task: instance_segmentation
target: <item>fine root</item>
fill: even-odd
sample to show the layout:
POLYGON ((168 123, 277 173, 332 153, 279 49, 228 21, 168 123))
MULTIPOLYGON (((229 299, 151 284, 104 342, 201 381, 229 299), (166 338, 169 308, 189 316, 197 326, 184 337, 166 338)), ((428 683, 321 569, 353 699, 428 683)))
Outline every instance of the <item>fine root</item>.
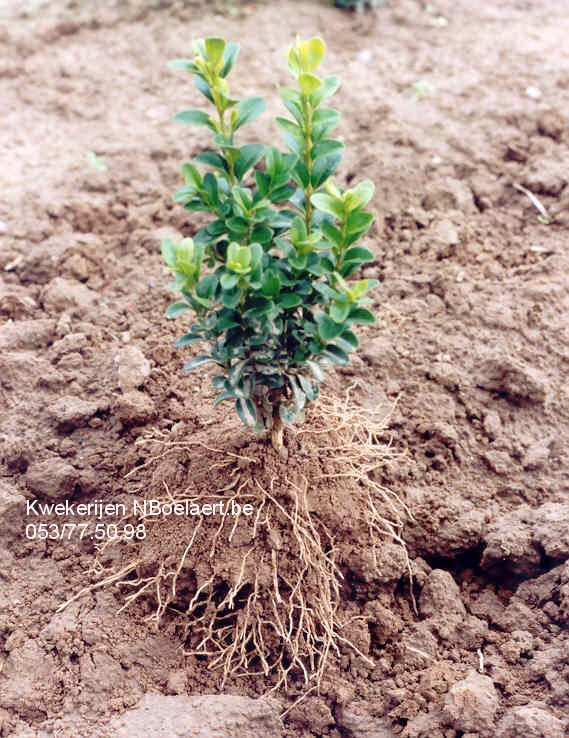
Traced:
MULTIPOLYGON (((220 500, 238 510, 238 514, 176 519, 146 516, 147 539, 123 547, 120 568, 116 573, 102 566, 108 546, 117 546, 117 541, 107 541, 99 547, 95 570, 100 580, 85 588, 58 609, 99 587, 116 584, 125 592, 121 612, 143 600, 152 604, 149 619, 157 628, 165 617, 183 617, 185 652, 221 674, 221 687, 230 679, 254 675, 265 677, 271 691, 296 687, 301 680, 303 694, 319 689, 328 663, 348 648, 371 667, 373 661, 342 634, 346 626, 341 613, 342 574, 337 564, 335 540, 322 515, 315 514, 310 497, 312 487, 324 480, 345 480, 345 493, 355 495, 359 511, 360 534, 375 553, 385 540, 397 541, 407 554, 401 534, 404 519, 412 516, 402 499, 376 481, 378 469, 397 456, 383 439, 385 422, 364 409, 352 406, 348 395, 343 401, 326 397, 305 427, 296 431, 296 438, 308 433, 318 440, 318 454, 326 454, 326 473, 307 473, 283 464, 282 472, 270 476, 260 472, 262 459, 201 445, 215 455, 217 469, 228 468, 228 483, 214 494, 194 491, 191 487, 173 492, 164 481, 160 493, 151 495, 162 503, 212 503, 220 500), (256 463, 256 474, 246 465, 237 465, 241 461, 256 463), (245 504, 252 504, 253 514, 244 514, 245 504)), ((126 476, 139 482, 136 492, 147 491, 149 471, 168 458, 178 458, 198 443, 174 440, 161 430, 136 441, 152 447, 154 456, 126 476)))

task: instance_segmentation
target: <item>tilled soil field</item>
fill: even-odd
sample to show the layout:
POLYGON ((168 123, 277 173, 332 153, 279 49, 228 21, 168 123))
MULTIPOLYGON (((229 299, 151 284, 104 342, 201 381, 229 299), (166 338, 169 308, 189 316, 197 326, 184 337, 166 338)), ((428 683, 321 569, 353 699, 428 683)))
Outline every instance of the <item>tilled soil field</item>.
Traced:
MULTIPOLYGON (((564 0, 499 0, 495 3, 394 1, 371 14, 350 14, 316 2, 243 3, 153 2, 9 2, 0 2, 0 82, 3 116, 0 156, 0 452, 0 735, 27 738, 109 736, 227 736, 230 713, 212 695, 241 695, 233 735, 350 738, 561 738, 569 733, 569 187, 569 4, 564 0), (373 470, 375 483, 400 499, 412 514, 403 527, 412 577, 402 548, 387 536, 376 550, 364 537, 357 516, 358 483, 342 478, 336 455, 309 433, 293 434, 288 465, 246 432, 223 406, 213 409, 208 372, 187 377, 180 369, 189 351, 172 348, 181 325, 163 319, 171 295, 159 247, 164 236, 191 235, 204 223, 171 202, 183 162, 207 148, 207 134, 172 124, 176 111, 200 104, 191 80, 166 68, 168 59, 189 56, 192 39, 217 34, 243 45, 232 79, 237 94, 266 96, 268 112, 255 124, 258 139, 268 144, 280 138, 270 119, 282 113, 273 84, 287 84, 284 55, 295 34, 323 36, 329 48, 325 70, 344 79, 336 100, 346 155, 337 181, 342 185, 367 177, 376 183, 375 225, 365 241, 377 258, 363 273, 380 281, 373 294, 378 323, 362 332, 361 347, 348 367, 328 374, 327 401, 341 403, 346 393, 365 410, 385 417, 384 461, 373 470), (144 490, 173 493, 190 486, 199 494, 225 489, 235 471, 269 490, 275 478, 308 479, 308 508, 332 530, 341 580, 341 611, 356 652, 346 647, 332 658, 318 688, 304 695, 301 681, 275 690, 268 701, 251 701, 272 686, 259 676, 222 680, 203 658, 187 655, 183 615, 169 607, 157 623, 160 593, 127 601, 128 585, 93 586, 125 563, 112 546, 100 552, 94 539, 38 540, 29 525, 59 522, 53 515, 26 514, 26 500, 116 503, 144 490), (199 730, 171 725, 173 701, 209 694, 197 703, 199 730), (85 588, 91 588, 61 611, 57 608, 85 588)), ((171 523, 153 541, 152 557, 186 541, 191 532, 171 523)), ((307 429, 318 427, 319 405, 310 410, 307 429)), ((133 540, 131 561, 141 552, 133 540)))

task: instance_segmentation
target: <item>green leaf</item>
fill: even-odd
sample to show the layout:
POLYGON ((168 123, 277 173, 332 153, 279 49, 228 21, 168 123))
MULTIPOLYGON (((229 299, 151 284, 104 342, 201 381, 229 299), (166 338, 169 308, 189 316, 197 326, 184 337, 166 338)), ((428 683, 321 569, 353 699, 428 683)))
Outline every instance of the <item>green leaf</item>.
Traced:
POLYGON ((202 183, 202 179, 198 171, 194 165, 190 163, 184 163, 182 167, 182 174, 185 181, 187 185, 193 185, 196 189, 200 188, 202 183))
POLYGON ((304 73, 299 76, 298 80, 299 84, 301 90, 304 95, 309 96, 314 92, 320 87, 322 86, 322 80, 316 76, 312 74, 308 73, 304 73))
POLYGON ((204 126, 214 130, 210 116, 206 113, 200 110, 184 110, 174 116, 174 122, 185 125, 204 126))
POLYGON ((317 362, 313 360, 306 360, 306 364, 309 368, 316 379, 320 382, 324 381, 325 376, 323 370, 317 362))
POLYGON ((295 193, 296 189, 294 186, 286 185, 275 190, 270 194, 270 198, 271 202, 276 203, 285 202, 283 201, 289 200, 291 196, 295 193))
POLYGON ((340 334, 343 330, 343 326, 338 324, 325 313, 318 313, 315 317, 318 327, 318 332, 320 337, 324 342, 328 342, 340 334))
POLYGON ((213 357, 209 355, 199 355, 192 359, 185 364, 183 368, 184 371, 189 372, 198 367, 204 364, 213 362, 217 363, 213 357))
POLYGON ((173 70, 178 71, 186 71, 195 73, 198 69, 193 61, 184 59, 176 59, 168 62, 168 67, 173 70))
POLYGON ((194 185, 187 185, 176 190, 173 198, 174 202, 185 204, 191 200, 196 196, 196 189, 194 185))
POLYGON ((206 54, 209 60, 213 65, 217 65, 223 58, 226 44, 224 40, 220 38, 205 38, 205 44, 206 54))
POLYGON ((226 221, 227 226, 231 231, 240 235, 241 236, 248 232, 249 226, 249 222, 244 218, 239 216, 235 216, 230 218, 226 221))
POLYGON ((169 319, 173 319, 177 317, 182 313, 192 308, 188 303, 184 302, 177 302, 170 305, 166 311, 165 317, 169 319))
POLYGON ((237 178, 240 181, 248 170, 252 167, 262 158, 267 148, 261 144, 246 144, 240 148, 240 155, 235 164, 234 171, 237 178))
POLYGON ((376 319, 374 315, 369 310, 362 308, 353 308, 350 313, 349 318, 350 323, 356 323, 368 325, 374 324, 376 319))
POLYGON ((289 379, 289 383, 293 393, 295 404, 295 409, 298 411, 302 410, 305 406, 306 402, 306 396, 300 384, 295 376, 291 376, 289 379))
POLYGON ((212 151, 207 151, 201 153, 195 157, 194 161, 198 163, 205 164, 221 171, 228 172, 229 170, 228 164, 226 159, 216 152, 212 151))
POLYGON ((347 302, 343 304, 335 303, 330 307, 330 316, 336 323, 343 324, 346 320, 350 311, 350 306, 347 302))
POLYGON ((236 401, 235 406, 236 410, 239 417, 246 426, 251 427, 257 426, 258 420, 256 410, 253 403, 250 399, 240 398, 236 401))
POLYGON ((344 148, 344 144, 339 141, 331 139, 325 139, 313 147, 311 151, 312 160, 315 160, 320 157, 333 153, 339 154, 344 148))
POLYGON ((344 214, 343 203, 330 195, 322 193, 317 193, 311 196, 311 201, 315 207, 324 212, 332 215, 338 219, 343 221, 344 214))
POLYGON ((207 99, 213 103, 214 101, 210 86, 202 77, 195 73, 194 78, 194 82, 196 86, 200 93, 204 95, 207 99))
POLYGON ((296 408, 286 405, 279 405, 279 414, 281 419, 284 424, 289 425, 293 423, 301 411, 296 408))
POLYGON ((300 43, 298 47, 298 54, 300 63, 303 71, 308 72, 313 72, 320 64, 324 58, 326 49, 324 41, 318 37, 312 37, 309 41, 300 43))
POLYGON ((310 183, 310 174, 307 167, 305 163, 302 159, 299 159, 296 164, 293 173, 293 177, 295 182, 300 186, 306 189, 310 183))
POLYGON ((290 100, 284 99, 283 102, 285 106, 293 116, 298 124, 298 125, 302 127, 304 123, 304 116, 298 104, 290 100))
POLYGON ((346 205, 346 209, 350 212, 366 206, 374 195, 375 187, 371 181, 367 180, 360 183, 354 188, 346 192, 344 196, 344 200, 346 205))
POLYGON ((341 115, 335 110, 327 108, 322 108, 315 111, 313 116, 312 137, 313 142, 317 143, 324 139, 337 125, 341 115))
POLYGON ((226 400, 232 399, 231 400, 235 399, 235 395, 233 391, 225 390, 218 395, 215 399, 213 403, 213 407, 216 407, 220 403, 226 400))
POLYGON ((313 108, 317 108, 326 98, 334 94, 340 85, 340 79, 336 76, 328 76, 324 78, 322 86, 311 95, 310 101, 313 108))
POLYGON ((161 252, 164 260, 168 267, 175 270, 177 259, 176 253, 177 251, 176 245, 172 239, 165 239, 161 244, 161 252))
POLYGON ((346 230, 349 237, 349 242, 352 243, 369 230, 373 222, 373 215, 368 212, 356 211, 358 212, 351 212, 346 219, 346 230))
POLYGON ((343 258, 343 262, 356 261, 361 264, 376 260, 374 254, 368 249, 360 246, 356 246, 349 249, 344 253, 343 258))
POLYGON ((237 58, 241 46, 237 43, 233 43, 231 42, 226 45, 224 53, 224 63, 220 73, 221 78, 225 78, 229 74, 237 58))
POLYGON ((263 113, 265 109, 265 102, 262 98, 256 97, 252 97, 241 100, 237 107, 237 117, 233 125, 233 131, 237 131, 240 127, 253 120, 263 113))
POLYGON ((326 156, 323 156, 314 161, 311 178, 313 188, 316 189, 320 187, 337 169, 341 161, 341 155, 333 153, 326 156))
POLYGON ((327 222, 323 222, 320 227, 324 235, 334 246, 338 247, 342 245, 343 239, 341 231, 337 228, 331 224, 327 222))
POLYGON ((257 242, 264 246, 270 243, 273 237, 274 233, 272 229, 266 226, 262 225, 256 225, 251 234, 251 242, 257 242))
POLYGON ((217 288, 218 282, 218 277, 214 274, 208 274, 201 278, 196 287, 196 293, 199 297, 207 299, 212 299, 217 288))
POLYGON ((226 273, 221 274, 220 281, 221 287, 225 290, 232 290, 237 284, 239 280, 239 275, 234 273, 226 273))
POLYGON ((299 306, 302 304, 302 300, 298 295, 290 293, 285 294, 281 294, 278 302, 280 307, 284 309, 291 309, 299 306))
POLYGON ((203 180, 203 189, 207 196, 208 200, 211 205, 215 206, 219 204, 218 185, 216 177, 209 171, 205 176, 203 180))
POLYGON ((302 130, 297 124, 290 120, 282 117, 277 117, 275 120, 278 125, 288 134, 292 136, 296 139, 303 139, 304 135, 302 130))
POLYGON ((338 365, 346 365, 349 361, 349 357, 347 353, 343 350, 337 346, 333 344, 328 344, 324 352, 323 351, 323 356, 332 363, 338 365))
POLYGON ((316 381, 310 377, 300 374, 296 376, 305 394, 308 401, 311 402, 316 400, 319 394, 319 387, 316 381))
POLYGON ((202 337, 191 332, 186 334, 185 334, 177 339, 174 343, 174 347, 178 348, 187 346, 192 344, 198 341, 202 340, 202 337))
POLYGON ((242 359, 244 360, 237 361, 231 368, 228 374, 227 378, 229 382, 233 387, 239 383, 247 366, 249 362, 248 359, 242 359))

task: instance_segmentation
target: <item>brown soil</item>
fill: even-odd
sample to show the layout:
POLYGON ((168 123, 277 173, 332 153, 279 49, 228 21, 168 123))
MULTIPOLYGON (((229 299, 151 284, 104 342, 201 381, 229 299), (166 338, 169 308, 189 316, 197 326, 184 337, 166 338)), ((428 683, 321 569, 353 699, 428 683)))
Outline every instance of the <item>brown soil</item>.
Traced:
MULTIPOLYGON (((569 110, 569 15, 558 0, 500 0, 496 3, 395 1, 370 15, 349 15, 315 1, 245 4, 120 0, 97 3, 0 2, 0 83, 3 111, 0 223, 0 377, 2 477, 0 481, 0 735, 104 737, 106 723, 149 692, 209 694, 220 690, 222 675, 196 655, 174 600, 155 626, 161 591, 149 591, 117 615, 129 594, 128 585, 94 588, 58 613, 61 604, 108 573, 142 558, 147 564, 124 573, 131 583, 181 553, 191 531, 171 519, 144 541, 97 551, 93 540, 28 541, 25 499, 120 502, 136 494, 215 494, 238 478, 267 489, 276 478, 275 499, 291 498, 283 479, 301 488, 308 479, 307 505, 342 575, 338 615, 358 653, 344 644, 325 672, 320 688, 286 714, 289 736, 403 735, 414 738, 569 735, 569 505, 568 462, 569 110), (189 379, 180 372, 185 353, 171 347, 181 327, 161 317, 170 299, 158 244, 172 229, 191 235, 197 227, 172 201, 181 162, 205 148, 206 135, 172 125, 171 115, 198 100, 188 80, 168 70, 166 60, 188 55, 190 40, 215 33, 243 44, 234 82, 237 93, 266 95, 269 112, 257 124, 258 137, 269 143, 275 135, 269 116, 278 112, 273 82, 286 82, 282 55, 296 32, 322 35, 329 45, 328 71, 341 73, 345 83, 336 100, 347 152, 339 180, 368 178, 376 182, 375 225, 368 242, 378 260, 364 272, 381 280, 374 294, 379 323, 364 332, 361 348, 349 367, 328 378, 328 393, 339 401, 348 385, 355 404, 389 418, 367 479, 401 498, 414 514, 403 530, 415 578, 411 587, 403 549, 386 534, 380 547, 367 537, 361 481, 326 476, 357 467, 331 450, 339 439, 302 433, 293 437, 289 465, 244 431, 223 407, 214 410, 207 372, 189 379), (552 218, 547 226, 529 197, 516 184, 534 193, 552 218), (90 150, 105 160, 103 172, 85 158, 90 150), (167 442, 183 444, 162 456, 167 442)), ((261 538, 267 551, 294 551, 285 518, 261 538)), ((252 696, 267 690, 267 679, 228 678, 224 691, 252 696)), ((185 587, 191 595, 209 565, 206 543, 192 564, 185 587)), ((285 711, 302 692, 302 679, 274 693, 285 711)), ((218 560, 228 582, 235 581, 234 558, 226 547, 218 560)), ((258 574, 268 588, 272 575, 258 555, 258 574)), ((318 428, 320 408, 311 409, 307 430, 318 428)))

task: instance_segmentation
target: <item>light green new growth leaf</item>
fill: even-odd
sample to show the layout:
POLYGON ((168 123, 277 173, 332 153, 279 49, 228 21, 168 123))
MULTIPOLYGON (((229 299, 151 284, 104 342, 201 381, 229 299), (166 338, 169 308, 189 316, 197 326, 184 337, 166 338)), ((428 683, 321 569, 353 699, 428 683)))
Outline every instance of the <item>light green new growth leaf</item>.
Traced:
POLYGON ((205 38, 205 47, 207 56, 211 63, 216 66, 222 61, 225 48, 226 45, 224 40, 220 38, 205 38))
POLYGON ((306 42, 301 42, 299 45, 299 55, 302 67, 302 71, 310 73, 314 71, 320 64, 324 58, 326 49, 324 41, 320 37, 315 37, 306 42))
POLYGON ((300 88, 303 94, 308 96, 315 92, 318 88, 322 86, 322 80, 316 76, 312 74, 306 73, 302 73, 298 79, 300 88))
POLYGON ((332 215, 341 221, 344 216, 344 210, 343 203, 330 195, 322 193, 318 193, 311 196, 311 203, 320 210, 324 212, 332 215))
POLYGON ((360 183, 354 188, 344 193, 343 197, 347 210, 352 211, 366 206, 374 195, 375 187, 371 181, 367 180, 360 183))

